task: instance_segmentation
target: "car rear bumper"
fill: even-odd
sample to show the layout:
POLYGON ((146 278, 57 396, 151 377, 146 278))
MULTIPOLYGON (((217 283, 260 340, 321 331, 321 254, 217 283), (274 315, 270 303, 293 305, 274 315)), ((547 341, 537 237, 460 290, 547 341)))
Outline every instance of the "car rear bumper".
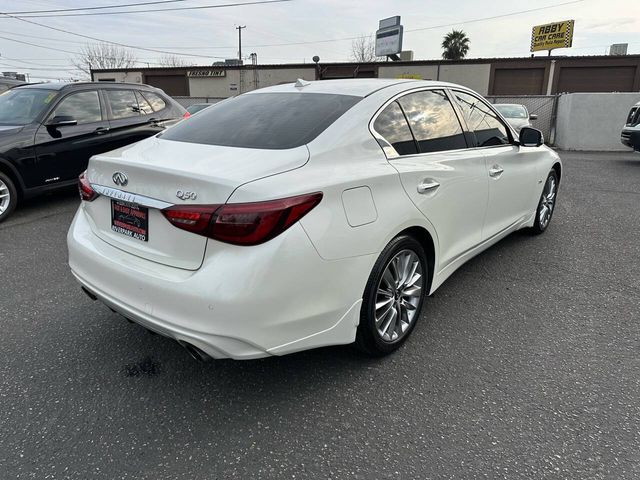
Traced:
POLYGON ((338 261, 327 261, 320 258, 300 225, 296 224, 277 238, 256 247, 238 247, 226 245, 210 240, 202 267, 196 272, 163 265, 132 255, 108 244, 93 234, 81 205, 68 232, 69 264, 77 281, 104 303, 127 318, 165 336, 193 345, 214 358, 248 359, 289 353, 315 347, 353 342, 359 317, 362 293, 375 258, 371 255, 350 258, 338 261))

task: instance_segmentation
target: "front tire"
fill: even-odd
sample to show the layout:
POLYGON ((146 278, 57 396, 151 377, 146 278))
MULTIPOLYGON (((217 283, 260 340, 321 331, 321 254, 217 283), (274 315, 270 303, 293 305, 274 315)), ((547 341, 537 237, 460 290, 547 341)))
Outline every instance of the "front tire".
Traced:
POLYGON ((552 170, 548 176, 536 210, 534 224, 531 230, 533 234, 541 234, 548 228, 556 206, 558 187, 558 178, 556 172, 552 170))
POLYGON ((11 215, 17 204, 18 199, 17 190, 11 179, 4 173, 0 172, 0 223, 11 215))
POLYGON ((429 265, 424 249, 416 239, 410 236, 402 235, 391 241, 385 248, 376 262, 370 275, 364 292, 359 325, 356 336, 356 345, 359 349, 372 356, 384 356, 396 350, 404 343, 411 333, 420 316, 429 281, 429 265))

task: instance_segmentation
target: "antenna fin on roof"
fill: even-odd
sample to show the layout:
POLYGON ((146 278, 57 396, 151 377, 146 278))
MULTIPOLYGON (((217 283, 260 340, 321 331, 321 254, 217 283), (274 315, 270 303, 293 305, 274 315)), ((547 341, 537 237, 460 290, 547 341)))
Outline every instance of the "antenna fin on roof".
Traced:
POLYGON ((295 87, 298 88, 302 88, 311 84, 311 82, 305 80, 300 78, 298 78, 295 84, 295 87))

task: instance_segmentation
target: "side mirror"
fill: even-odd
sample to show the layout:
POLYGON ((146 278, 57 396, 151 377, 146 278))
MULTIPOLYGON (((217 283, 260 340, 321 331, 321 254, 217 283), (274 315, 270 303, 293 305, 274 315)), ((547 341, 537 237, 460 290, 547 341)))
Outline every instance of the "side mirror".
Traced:
POLYGON ((538 115, 536 114, 530 114, 529 117, 530 120, 536 120, 538 119, 538 115))
POLYGON ((77 125, 77 121, 74 117, 70 116, 62 115, 56 115, 47 122, 45 126, 54 128, 56 127, 77 125))
POLYGON ((536 129, 529 127, 524 127, 520 130, 519 137, 519 142, 520 146, 525 147, 537 147, 541 146, 544 142, 544 138, 542 132, 536 129))

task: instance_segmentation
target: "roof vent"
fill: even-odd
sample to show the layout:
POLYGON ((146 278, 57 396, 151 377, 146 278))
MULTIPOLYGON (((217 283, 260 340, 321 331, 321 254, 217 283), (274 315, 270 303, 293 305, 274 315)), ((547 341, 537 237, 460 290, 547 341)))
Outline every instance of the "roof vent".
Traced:
POLYGON ((312 83, 303 79, 298 78, 295 84, 295 87, 298 88, 302 88, 311 84, 312 83))

